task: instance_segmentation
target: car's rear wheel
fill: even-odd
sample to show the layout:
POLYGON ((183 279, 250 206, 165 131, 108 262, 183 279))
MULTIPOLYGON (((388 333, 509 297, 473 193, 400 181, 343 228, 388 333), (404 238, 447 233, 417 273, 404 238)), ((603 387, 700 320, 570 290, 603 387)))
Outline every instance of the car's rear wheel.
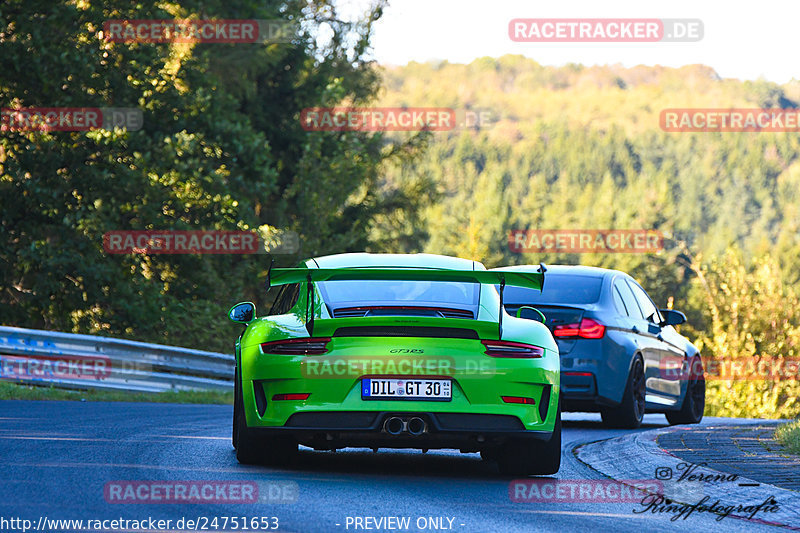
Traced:
POLYGON ((512 439, 498 449, 490 451, 485 455, 481 453, 484 459, 492 458, 496 460, 501 473, 509 475, 551 475, 557 473, 560 467, 561 457, 561 407, 559 402, 554 429, 550 439, 546 441, 523 439, 512 439))
POLYGON ((284 466, 290 463, 297 451, 297 443, 287 438, 277 437, 265 437, 253 429, 247 426, 241 389, 235 399, 234 414, 234 440, 236 444, 236 456, 239 463, 244 464, 259 464, 277 466, 284 466))
POLYGON ((697 424, 702 420, 705 406, 705 383, 702 363, 699 359, 695 359, 691 366, 691 373, 682 407, 679 411, 667 412, 666 415, 667 420, 671 425, 682 424, 697 424))
POLYGON ((235 450, 237 448, 238 442, 237 420, 239 409, 239 398, 240 394, 239 387, 238 371, 235 368, 234 377, 234 407, 232 425, 232 445, 235 450))
POLYGON ((634 429, 640 427, 645 413, 645 385, 644 366, 641 357, 636 356, 629 374, 628 379, 621 404, 616 407, 605 407, 600 410, 603 423, 608 427, 634 429))

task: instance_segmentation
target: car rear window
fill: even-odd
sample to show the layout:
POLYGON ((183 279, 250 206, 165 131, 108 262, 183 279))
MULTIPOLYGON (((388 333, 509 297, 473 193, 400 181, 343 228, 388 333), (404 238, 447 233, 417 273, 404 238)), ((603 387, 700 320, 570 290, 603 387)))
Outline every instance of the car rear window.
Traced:
POLYGON ((599 301, 602 285, 602 277, 592 276, 583 276, 564 274, 545 274, 544 291, 510 286, 506 286, 504 293, 504 304, 517 304, 521 305, 534 303, 543 304, 588 304, 599 301))
POLYGON ((430 281, 406 281, 384 280, 348 281, 332 281, 320 282, 318 285, 326 303, 333 308, 356 306, 399 306, 412 304, 416 306, 438 306, 455 307, 464 309, 477 310, 480 284, 469 283, 430 281))

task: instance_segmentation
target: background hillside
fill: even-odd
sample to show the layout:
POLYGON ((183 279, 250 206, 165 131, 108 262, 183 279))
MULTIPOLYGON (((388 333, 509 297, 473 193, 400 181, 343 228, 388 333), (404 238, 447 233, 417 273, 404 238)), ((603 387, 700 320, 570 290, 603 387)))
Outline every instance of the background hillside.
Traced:
MULTIPOLYGON (((432 134, 428 150, 413 163, 392 167, 385 178, 390 186, 423 189, 429 201, 420 215, 422 225, 405 224, 406 234, 415 238, 394 240, 403 251, 424 251, 472 257, 491 266, 532 263, 577 263, 623 269, 638 278, 663 308, 672 304, 690 317, 683 331, 702 346, 706 357, 756 359, 763 356, 797 358, 799 321, 795 295, 800 277, 800 137, 787 133, 665 133, 658 124, 661 109, 694 107, 739 108, 795 107, 800 99, 800 82, 785 84, 720 79, 711 68, 696 65, 675 69, 656 67, 546 67, 519 55, 497 58, 481 58, 468 65, 429 63, 385 68, 379 105, 440 106, 486 113, 492 120, 477 127, 432 134), (667 237, 665 251, 657 254, 522 254, 509 251, 507 235, 511 229, 640 228, 661 230, 667 237)), ((748 412, 743 398, 757 398, 764 412, 798 413, 796 380, 789 385, 760 382, 713 385, 710 401, 712 412, 748 412)), ((375 228, 376 236, 397 231, 402 222, 394 218, 375 228)))

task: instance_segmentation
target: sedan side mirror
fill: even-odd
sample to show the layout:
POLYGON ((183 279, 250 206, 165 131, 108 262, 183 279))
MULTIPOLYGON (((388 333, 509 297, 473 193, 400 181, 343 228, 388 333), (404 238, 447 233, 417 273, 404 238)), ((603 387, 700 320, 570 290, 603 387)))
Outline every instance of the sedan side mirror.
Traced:
POLYGON ((687 319, 685 315, 681 312, 675 310, 667 309, 660 309, 659 311, 663 318, 661 325, 662 327, 666 326, 670 326, 679 325, 685 323, 687 319))
POLYGON ((533 307, 529 306, 522 306, 517 310, 516 317, 525 319, 536 320, 545 323, 546 318, 539 310, 533 307))
POLYGON ((229 312, 228 317, 232 322, 244 324, 245 325, 254 320, 255 316, 255 304, 251 302, 245 302, 234 305, 229 312))

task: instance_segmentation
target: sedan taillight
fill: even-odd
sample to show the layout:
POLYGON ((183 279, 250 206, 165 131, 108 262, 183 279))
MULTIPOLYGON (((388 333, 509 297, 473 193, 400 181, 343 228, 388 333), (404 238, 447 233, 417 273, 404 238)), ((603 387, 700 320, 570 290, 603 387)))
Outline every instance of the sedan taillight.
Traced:
POLYGON ((300 339, 291 339, 261 343, 261 353, 285 355, 320 355, 328 352, 327 343, 331 341, 331 338, 304 338, 300 339))
POLYGON ((544 349, 540 347, 532 345, 517 342, 497 340, 481 340, 486 349, 485 354, 493 357, 514 358, 541 358, 544 354, 544 349))
POLYGON ((598 339, 604 336, 605 329, 604 325, 590 318, 583 318, 580 323, 554 326, 553 336, 562 338, 573 337, 577 337, 589 339, 598 339))

